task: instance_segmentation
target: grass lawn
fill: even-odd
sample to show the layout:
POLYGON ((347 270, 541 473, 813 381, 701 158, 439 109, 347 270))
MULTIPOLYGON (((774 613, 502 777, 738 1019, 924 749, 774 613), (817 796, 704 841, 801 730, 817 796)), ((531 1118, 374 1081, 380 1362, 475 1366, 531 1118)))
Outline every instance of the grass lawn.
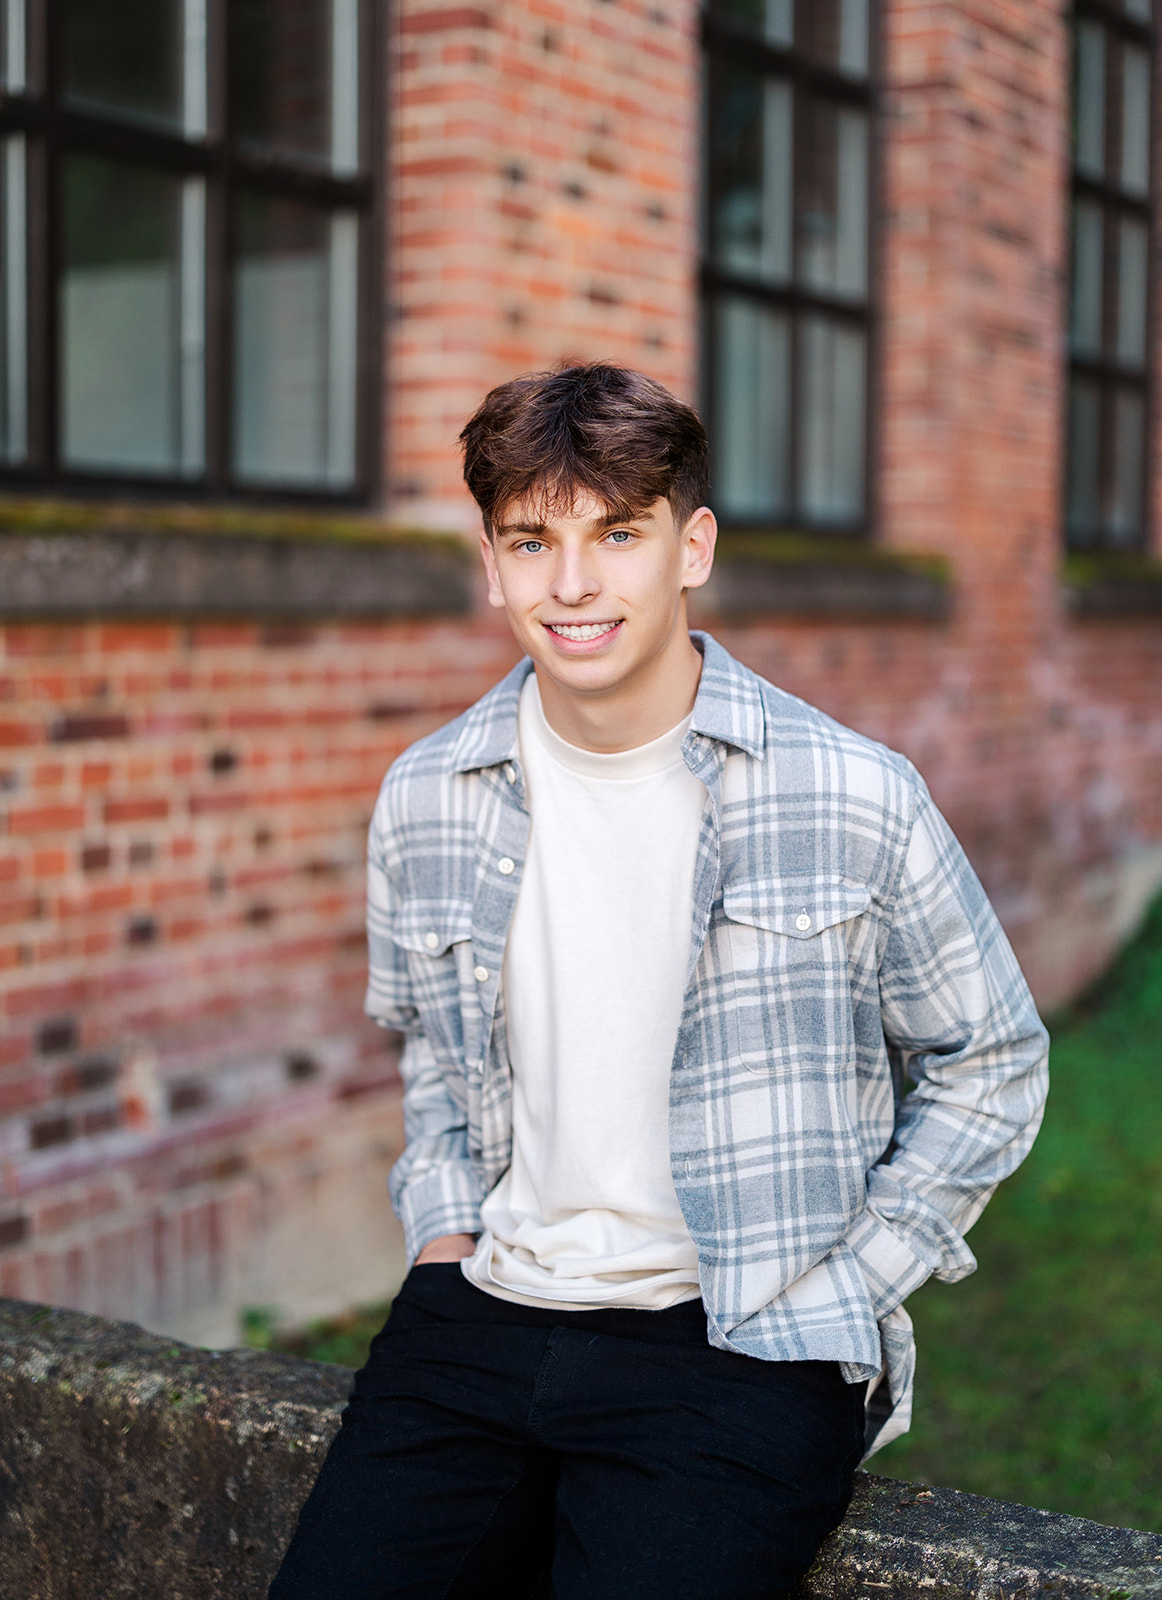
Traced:
MULTIPOLYGON (((970 1238, 981 1269, 958 1285, 928 1284, 910 1302, 920 1349, 913 1432, 874 1458, 874 1470, 1142 1529, 1162 1532, 1162 905, 1159 900, 1139 937, 1092 995, 1053 1025, 1052 1092, 1041 1136, 1023 1169, 1000 1190, 970 1238)), ((312 1328, 291 1339, 273 1338, 258 1317, 251 1338, 316 1358, 357 1367, 388 1309, 381 1306, 312 1328)))
POLYGON ((875 1470, 1152 1531, 1162 1531, 1162 900, 1154 906, 1142 933, 1090 997, 1054 1023, 1050 1097, 1042 1132, 1024 1167, 997 1194, 969 1239, 981 1265, 975 1275, 954 1286, 930 1282, 909 1302, 920 1350, 913 1431, 874 1459, 875 1470))

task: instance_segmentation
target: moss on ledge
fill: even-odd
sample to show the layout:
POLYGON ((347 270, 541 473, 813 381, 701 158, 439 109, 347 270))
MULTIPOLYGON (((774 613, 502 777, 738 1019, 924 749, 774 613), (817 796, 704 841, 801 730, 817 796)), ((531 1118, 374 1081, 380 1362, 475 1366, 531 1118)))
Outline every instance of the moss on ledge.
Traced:
POLYGON ((1075 617, 1154 617, 1162 615, 1162 559, 1137 551, 1094 550, 1069 552, 1064 561, 1062 574, 1067 608, 1075 617))
POLYGON ((943 555, 885 549, 863 540, 788 532, 744 532, 728 530, 719 541, 714 573, 697 603, 698 611, 717 617, 786 616, 941 622, 950 614, 953 599, 950 563, 943 555))
POLYGON ((168 501, 100 501, 0 496, 0 536, 93 533, 148 533, 168 535, 260 538, 384 546, 439 548, 471 564, 474 558, 468 543, 455 533, 401 527, 370 516, 321 510, 252 510, 238 505, 205 505, 168 501))
POLYGON ((946 556, 936 553, 904 551, 887 548, 862 539, 787 531, 748 531, 726 530, 719 535, 715 561, 730 563, 743 561, 785 567, 819 567, 916 574, 946 585, 951 583, 951 564, 946 556))

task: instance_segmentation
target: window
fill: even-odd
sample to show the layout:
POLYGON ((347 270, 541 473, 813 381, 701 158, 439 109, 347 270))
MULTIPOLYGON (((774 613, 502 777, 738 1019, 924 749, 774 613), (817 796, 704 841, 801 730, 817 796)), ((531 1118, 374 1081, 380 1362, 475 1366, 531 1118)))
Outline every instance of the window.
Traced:
POLYGON ((853 533, 865 531, 867 520, 871 0, 711 0, 705 18, 708 104, 704 282, 707 411, 715 454, 715 495, 723 520, 736 527, 790 526, 853 533))
POLYGON ((369 409, 374 320, 361 308, 371 279, 371 0, 0 0, 0 477, 15 483, 169 485, 186 492, 358 496, 367 490, 371 464, 369 409))
POLYGON ((1149 395, 1149 332, 1152 30, 1150 0, 1078 0, 1074 7, 1072 265, 1069 322, 1070 365, 1066 453, 1066 522, 1068 542, 1075 548, 1135 548, 1144 544, 1146 527, 1146 468, 1149 395))

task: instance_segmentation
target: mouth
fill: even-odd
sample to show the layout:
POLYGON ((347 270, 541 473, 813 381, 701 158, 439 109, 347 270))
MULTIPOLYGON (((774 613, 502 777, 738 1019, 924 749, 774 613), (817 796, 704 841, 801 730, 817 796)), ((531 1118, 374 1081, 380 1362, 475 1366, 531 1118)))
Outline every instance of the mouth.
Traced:
POLYGON ((545 624, 546 629, 558 638, 575 643, 587 643, 608 636, 619 628, 623 619, 582 624, 562 623, 553 623, 545 624))

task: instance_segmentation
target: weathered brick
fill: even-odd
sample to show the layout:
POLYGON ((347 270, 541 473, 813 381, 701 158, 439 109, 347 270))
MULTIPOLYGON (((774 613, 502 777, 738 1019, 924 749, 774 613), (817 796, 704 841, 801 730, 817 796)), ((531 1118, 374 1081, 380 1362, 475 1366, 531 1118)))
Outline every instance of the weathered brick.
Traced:
POLYGON ((50 736, 57 743, 110 739, 121 739, 127 737, 130 731, 129 719, 125 715, 98 713, 76 713, 59 718, 53 725, 50 736))

